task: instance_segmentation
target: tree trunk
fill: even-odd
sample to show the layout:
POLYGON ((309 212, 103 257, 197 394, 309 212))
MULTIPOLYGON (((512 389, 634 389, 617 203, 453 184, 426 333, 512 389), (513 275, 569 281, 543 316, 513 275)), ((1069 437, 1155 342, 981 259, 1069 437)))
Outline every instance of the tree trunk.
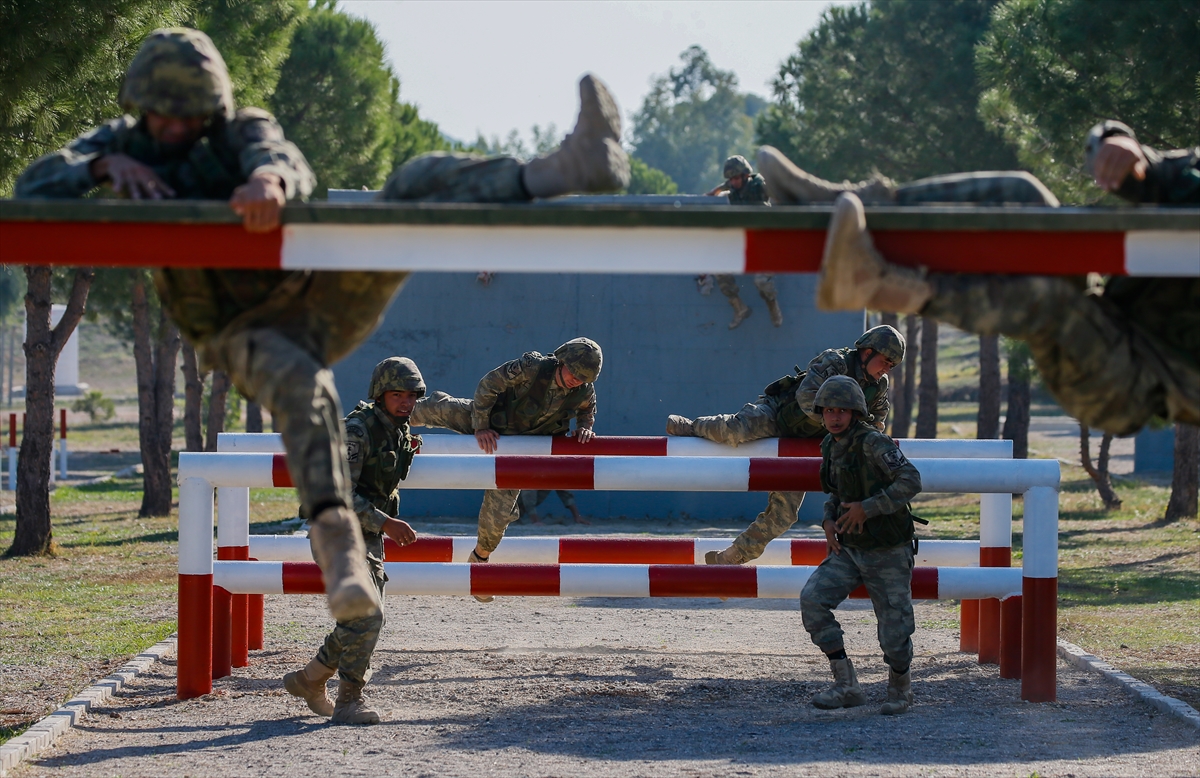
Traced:
POLYGON ((246 432, 251 433, 263 433, 263 423, 262 410, 260 405, 252 401, 247 401, 246 406, 246 432))
POLYGON ((144 494, 139 516, 164 516, 169 514, 172 502, 170 459, 174 404, 176 358, 180 345, 179 331, 167 316, 165 310, 160 310, 157 336, 152 336, 150 310, 144 271, 135 270, 132 297, 132 313, 134 336, 134 351, 137 374, 139 410, 139 437, 143 470, 144 494))
POLYGON ((230 387, 230 379, 225 372, 218 370, 213 370, 210 391, 210 404, 204 451, 215 452, 217 449, 217 435, 224 430, 226 416, 228 391, 230 387))
POLYGON ((909 438, 912 417, 912 412, 915 399, 916 381, 920 352, 919 338, 920 328, 920 317, 910 313, 906 318, 906 353, 903 366, 896 369, 897 400, 892 433, 895 438, 909 438))
POLYGON ((1179 423, 1175 427, 1174 460, 1171 492, 1165 515, 1165 521, 1172 521, 1184 518, 1196 518, 1198 514, 1198 488, 1200 481, 1200 427, 1179 423))
POLYGON ((1030 357, 1028 347, 1025 343, 1018 341, 1011 341, 1006 344, 1008 352, 1008 389, 1006 415, 1002 437, 1013 442, 1013 458, 1018 459, 1028 458, 1028 433, 1030 421, 1031 391, 1032 372, 1029 362, 1030 357))
POLYGON ((18 462, 15 535, 6 555, 15 556, 48 554, 53 552, 49 497, 49 485, 52 462, 56 362, 60 352, 82 316, 94 274, 91 268, 77 268, 66 311, 57 326, 50 328, 52 269, 48 266, 28 266, 26 270, 28 285, 25 303, 27 318, 27 335, 24 347, 26 359, 26 418, 18 462))
POLYGON ((1111 433, 1104 433, 1100 447, 1098 463, 1093 466, 1090 454, 1090 431, 1087 425, 1080 421, 1080 452, 1082 465, 1096 485, 1098 491, 1106 510, 1112 510, 1119 509, 1122 504, 1113 487, 1108 469, 1109 453, 1112 437, 1111 433))
POLYGON ((977 417, 977 439, 997 439, 1000 433, 1001 383, 999 345, 999 335, 980 336, 980 366, 979 405, 977 417))
POLYGON ((185 382, 185 401, 184 416, 185 450, 191 452, 199 452, 204 450, 204 442, 202 426, 202 402, 204 383, 204 376, 199 373, 197 356, 191 344, 183 342, 181 347, 182 359, 182 370, 185 382))
POLYGON ((920 382, 916 431, 916 438, 937 438, 938 402, 938 378, 937 373, 938 353, 938 322, 930 317, 923 317, 921 328, 921 359, 920 382))

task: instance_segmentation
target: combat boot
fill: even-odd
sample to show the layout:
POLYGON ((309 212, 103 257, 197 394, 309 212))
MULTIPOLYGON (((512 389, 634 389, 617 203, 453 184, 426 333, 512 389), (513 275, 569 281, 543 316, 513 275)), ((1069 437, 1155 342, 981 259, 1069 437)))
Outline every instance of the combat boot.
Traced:
POLYGON ((581 107, 575 128, 563 141, 559 148, 547 156, 535 159, 524 165, 522 181, 527 192, 534 197, 544 198, 576 192, 601 192, 622 190, 629 185, 630 169, 627 155, 620 145, 621 127, 619 113, 615 100, 601 81, 590 74, 583 77, 579 84, 581 107))
POLYGON ((733 546, 731 546, 719 552, 715 551, 706 552, 705 557, 705 563, 709 565, 740 565, 747 561, 744 555, 733 546))
POLYGON ((375 724, 380 722, 380 716, 376 711, 367 706, 362 693, 364 685, 342 680, 339 683, 337 696, 331 719, 334 722, 348 724, 375 724))
POLYGON ((322 511, 311 524, 309 535, 313 555, 321 570, 330 611, 336 621, 343 622, 378 615, 381 611, 377 588, 366 563, 366 552, 359 522, 353 512, 343 507, 331 507, 322 511))
POLYGON ((283 678, 285 689, 292 695, 305 700, 310 710, 321 716, 330 717, 335 709, 326 692, 326 683, 334 674, 336 670, 325 665, 314 657, 302 670, 287 673, 283 678))
POLYGON ((933 296, 933 288, 925 278, 924 269, 916 270, 887 263, 874 247, 872 238, 866 229, 865 216, 861 200, 853 194, 846 193, 838 197, 828 231, 817 289, 817 307, 822 310, 853 310, 864 309, 900 313, 918 313, 933 296))
POLYGON ((734 310, 734 314, 732 319, 728 326, 730 330, 736 329, 742 322, 752 314, 752 310, 738 297, 730 297, 729 301, 734 310))
MULTIPOLYGON (((488 563, 490 558, 480 557, 474 549, 473 549, 468 558, 468 563, 473 564, 481 564, 488 563)), ((472 595, 476 600, 482 603, 489 603, 495 600, 493 595, 472 595)))
POLYGON ((866 704, 867 700, 865 695, 858 682, 857 675, 851 661, 849 657, 838 660, 830 660, 830 666, 834 676, 835 682, 830 688, 816 695, 812 700, 812 706, 823 709, 833 709, 855 707, 866 704))
POLYGON ((914 699, 911 689, 911 669, 902 674, 897 674, 894 669, 889 668, 889 681, 887 691, 887 701, 880 707, 880 713, 884 715, 897 715, 907 713, 914 699))
POLYGON ((844 192, 854 193, 867 202, 891 202, 895 197, 896 187, 890 180, 877 174, 864 181, 856 183, 834 183, 814 176, 799 168, 778 150, 770 146, 761 146, 757 154, 758 170, 765 179, 771 200, 777 204, 794 204, 799 205, 831 202, 844 192))
POLYGON ((783 314, 776 298, 770 298, 765 300, 769 311, 772 324, 777 328, 782 326, 783 322, 783 314))
POLYGON ((669 415, 666 424, 666 434, 672 436, 682 436, 695 437, 694 420, 680 415, 669 415))

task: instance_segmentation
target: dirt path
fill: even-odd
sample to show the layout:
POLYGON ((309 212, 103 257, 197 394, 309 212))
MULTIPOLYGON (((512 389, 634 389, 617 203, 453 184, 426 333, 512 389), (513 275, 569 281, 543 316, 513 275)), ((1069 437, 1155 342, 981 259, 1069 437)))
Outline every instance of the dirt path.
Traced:
POLYGON ((779 775, 915 775, 1166 776, 1194 774, 1200 750, 1196 730, 1139 703, 1097 678, 1059 663, 1059 703, 1032 705, 1019 701, 1019 684, 957 652, 952 606, 919 603, 914 686, 919 702, 907 717, 885 718, 876 713, 886 682, 868 603, 854 602, 841 611, 850 649, 872 702, 856 710, 819 711, 807 700, 827 683, 827 665, 806 638, 795 601, 508 598, 486 606, 465 598, 391 597, 369 695, 387 721, 370 729, 328 725, 283 691, 278 677, 309 659, 329 624, 317 597, 268 597, 267 647, 205 698, 181 702, 174 700, 174 666, 162 664, 16 776, 351 775, 779 775))

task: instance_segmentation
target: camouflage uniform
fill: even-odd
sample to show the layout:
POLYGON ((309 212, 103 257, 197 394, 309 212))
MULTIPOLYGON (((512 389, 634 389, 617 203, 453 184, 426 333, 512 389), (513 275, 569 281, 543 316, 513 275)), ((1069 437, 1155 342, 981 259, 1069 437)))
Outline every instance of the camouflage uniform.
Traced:
MULTIPOLYGON (((883 427, 890 409, 888 397, 888 378, 885 374, 877 382, 865 373, 858 348, 828 349, 810 361, 807 371, 782 378, 768 386, 757 402, 746 404, 737 414, 725 414, 696 418, 693 427, 697 436, 732 446, 755 440, 773 437, 819 438, 825 435, 823 424, 813 405, 817 390, 832 375, 848 375, 860 383, 870 398, 871 423, 883 427)), ((759 558, 770 541, 779 537, 794 525, 805 496, 805 492, 771 492, 768 496, 768 504, 751 525, 736 538, 732 546, 744 561, 759 558)))
MULTIPOLYGON (((726 176, 731 173, 731 162, 736 159, 741 160, 750 176, 740 189, 728 188, 728 200, 731 205, 755 205, 770 206, 765 179, 760 174, 752 173, 748 164, 739 155, 726 163, 726 176)), ((778 299, 773 274, 755 274, 754 283, 764 301, 774 302, 778 299)), ((720 291, 729 299, 740 298, 740 290, 733 274, 714 274, 720 291)))
MULTIPOLYGON (((922 313, 968 331, 984 335, 1001 334, 1028 342, 1041 377, 1067 412, 1087 424, 1121 436, 1134 433, 1155 416, 1200 425, 1200 279, 1114 277, 1103 286, 1086 289, 1081 281, 1063 278, 931 274, 928 278, 934 293, 922 313)), ((1177 204, 1200 204, 1200 148, 1162 153, 1143 146, 1150 165, 1144 182, 1130 176, 1116 194, 1135 201, 1177 204)), ((1131 129, 1117 122, 1106 122, 1091 130, 1088 163, 1103 138, 1115 135, 1133 136, 1131 129)))
MULTIPOLYGON (((575 418, 577 429, 591 429, 596 421, 597 401, 594 386, 591 381, 571 390, 562 389, 554 378, 561 361, 553 355, 545 356, 537 352, 528 352, 521 357, 505 363, 489 372, 480 380, 473 399, 455 398, 440 391, 418 402, 410 421, 416 426, 441 427, 465 434, 490 429, 502 435, 565 435, 569 430, 570 418, 575 418)), ((489 554, 499 545, 507 525, 516 519, 519 490, 499 489, 486 491, 479 514, 478 546, 489 554)))
POLYGON ((838 534, 841 552, 829 555, 809 578, 801 594, 802 620, 813 641, 826 655, 844 649, 843 632, 832 611, 860 584, 865 585, 877 616, 879 642, 890 668, 903 673, 911 663, 913 652, 911 638, 915 628, 911 599, 911 574, 914 563, 913 520, 907 504, 921 489, 920 475, 891 439, 872 427, 857 421, 839 440, 828 434, 822 443, 821 488, 830 495, 825 507, 824 521, 838 519, 843 503, 860 502, 868 519, 861 532, 838 534))
MULTIPOLYGON (((346 418, 347 460, 351 476, 353 508, 359 519, 367 551, 367 562, 382 600, 385 585, 383 528, 386 520, 398 516, 400 499, 398 484, 407 476, 420 441, 419 436, 410 435, 408 418, 392 417, 379 402, 361 402, 346 418)), ((370 660, 384 624, 383 612, 376 616, 339 622, 326 638, 316 657, 325 666, 337 669, 342 680, 361 685, 368 680, 370 660)))

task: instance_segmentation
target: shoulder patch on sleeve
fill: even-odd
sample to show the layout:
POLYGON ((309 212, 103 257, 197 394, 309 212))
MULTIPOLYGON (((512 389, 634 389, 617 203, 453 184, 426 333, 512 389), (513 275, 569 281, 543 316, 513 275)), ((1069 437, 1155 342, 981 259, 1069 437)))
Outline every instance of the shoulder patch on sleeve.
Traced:
POLYGON ((883 453, 881 456, 882 461, 887 465, 890 470, 897 470, 908 464, 908 461, 902 452, 897 448, 891 448, 883 453))
POLYGON ((347 440, 347 460, 350 464, 359 462, 363 452, 362 442, 356 438, 352 437, 347 440))

